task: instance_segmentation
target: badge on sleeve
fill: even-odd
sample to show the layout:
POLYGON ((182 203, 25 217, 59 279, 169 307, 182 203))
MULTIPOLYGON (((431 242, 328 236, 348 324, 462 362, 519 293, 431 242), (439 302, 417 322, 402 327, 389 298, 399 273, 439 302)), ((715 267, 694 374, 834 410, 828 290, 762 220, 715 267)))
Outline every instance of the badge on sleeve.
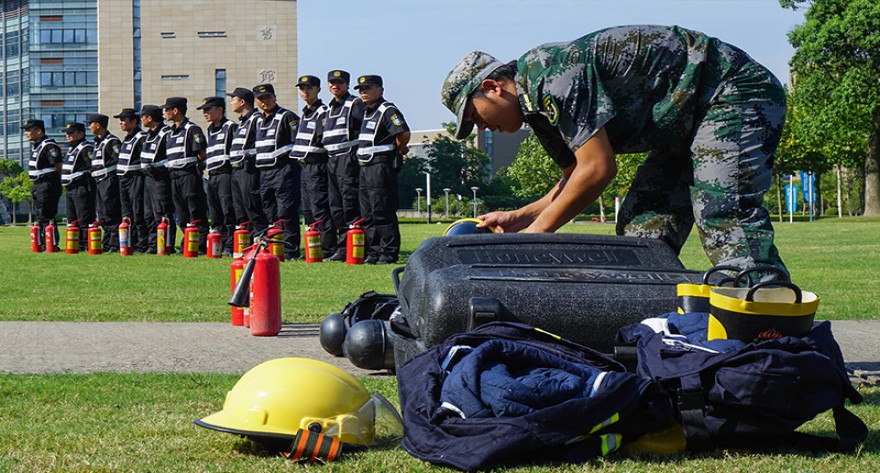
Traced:
POLYGON ((556 126, 558 124, 559 116, 559 110, 557 105, 552 95, 548 95, 550 94, 544 96, 542 103, 544 109, 547 115, 549 121, 552 126, 556 126))
POLYGON ((197 132, 197 133, 194 134, 194 138, 195 142, 201 144, 204 138, 203 138, 202 134, 197 132))
POLYGON ((391 122, 396 126, 402 126, 402 120, 398 114, 395 114, 391 116, 391 122))
POLYGON ((298 121, 296 120, 294 120, 289 122, 290 129, 294 132, 296 132, 298 128, 298 121))
POLYGON ((54 147, 50 147, 49 154, 53 157, 57 157, 58 155, 58 149, 54 147))
POLYGON ((111 148, 113 153, 119 154, 119 146, 118 144, 114 144, 111 148))

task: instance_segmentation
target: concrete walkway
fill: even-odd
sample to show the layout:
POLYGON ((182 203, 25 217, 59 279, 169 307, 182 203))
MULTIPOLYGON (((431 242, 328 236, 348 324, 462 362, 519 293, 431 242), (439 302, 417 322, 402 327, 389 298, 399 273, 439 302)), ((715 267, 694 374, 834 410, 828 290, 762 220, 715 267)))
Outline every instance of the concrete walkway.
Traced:
MULTIPOLYGON (((241 374, 261 362, 280 357, 307 357, 331 363, 356 376, 388 374, 362 370, 355 367, 346 359, 332 357, 321 348, 318 339, 319 326, 315 324, 292 324, 284 326, 277 337, 253 337, 246 328, 221 323, 75 322, 0 322, 0 373, 83 373, 103 371, 124 372, 193 372, 241 374)), ((832 327, 848 366, 857 377, 872 385, 880 382, 880 321, 833 321, 832 327)))

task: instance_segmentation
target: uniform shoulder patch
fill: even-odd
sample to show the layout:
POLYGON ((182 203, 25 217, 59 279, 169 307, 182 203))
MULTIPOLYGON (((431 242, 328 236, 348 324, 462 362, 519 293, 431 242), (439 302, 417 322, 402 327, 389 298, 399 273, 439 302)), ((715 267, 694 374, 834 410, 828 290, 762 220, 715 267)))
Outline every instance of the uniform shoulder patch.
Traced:
POLYGON ((391 122, 396 126, 402 126, 403 121, 402 121, 401 117, 397 114, 393 114, 390 118, 391 122))
POLYGON ((114 153, 118 153, 119 151, 119 146, 118 144, 114 144, 112 147, 112 150, 114 153))
POLYGON ((559 109, 552 95, 544 95, 542 102, 542 106, 547 115, 549 121, 552 126, 556 126, 558 124, 559 116, 559 109))
POLYGON ((204 139, 203 135, 201 133, 197 132, 195 133, 194 134, 194 139, 196 143, 201 143, 204 139))
POLYGON ((298 127, 298 122, 297 120, 293 120, 289 122, 290 129, 293 131, 297 131, 298 127))
POLYGON ((50 147, 49 152, 49 154, 53 157, 57 157, 59 153, 58 152, 58 148, 54 147, 50 147))

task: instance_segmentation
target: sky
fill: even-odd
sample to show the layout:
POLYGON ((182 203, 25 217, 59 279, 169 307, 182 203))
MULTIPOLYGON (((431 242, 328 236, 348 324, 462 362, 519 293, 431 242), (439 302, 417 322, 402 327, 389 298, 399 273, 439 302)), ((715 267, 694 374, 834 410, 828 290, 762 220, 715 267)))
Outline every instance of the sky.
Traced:
POLYGON ((530 49, 543 43, 573 40, 590 32, 612 26, 639 24, 678 25, 703 32, 739 47, 768 68, 784 83, 788 83, 788 66, 793 50, 787 40, 787 33, 803 21, 804 10, 793 11, 781 8, 777 0, 366 0, 297 0, 298 73, 315 75, 322 79, 322 98, 328 102, 330 95, 326 88, 326 73, 338 67, 351 73, 353 83, 358 75, 377 74, 384 78, 385 98, 397 104, 412 130, 438 129, 455 117, 440 103, 440 88, 447 74, 458 61, 473 50, 482 50, 505 62, 516 59, 530 49))

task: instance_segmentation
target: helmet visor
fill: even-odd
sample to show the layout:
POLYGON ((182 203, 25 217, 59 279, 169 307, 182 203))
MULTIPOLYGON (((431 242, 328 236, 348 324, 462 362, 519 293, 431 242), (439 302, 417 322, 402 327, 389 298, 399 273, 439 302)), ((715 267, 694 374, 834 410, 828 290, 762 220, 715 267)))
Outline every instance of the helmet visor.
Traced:
POLYGON ((329 422, 330 426, 323 434, 340 439, 343 443, 374 447, 383 446, 401 439, 403 435, 403 426, 401 417, 396 408, 378 392, 374 392, 369 400, 357 411, 332 419, 336 422, 329 422))

